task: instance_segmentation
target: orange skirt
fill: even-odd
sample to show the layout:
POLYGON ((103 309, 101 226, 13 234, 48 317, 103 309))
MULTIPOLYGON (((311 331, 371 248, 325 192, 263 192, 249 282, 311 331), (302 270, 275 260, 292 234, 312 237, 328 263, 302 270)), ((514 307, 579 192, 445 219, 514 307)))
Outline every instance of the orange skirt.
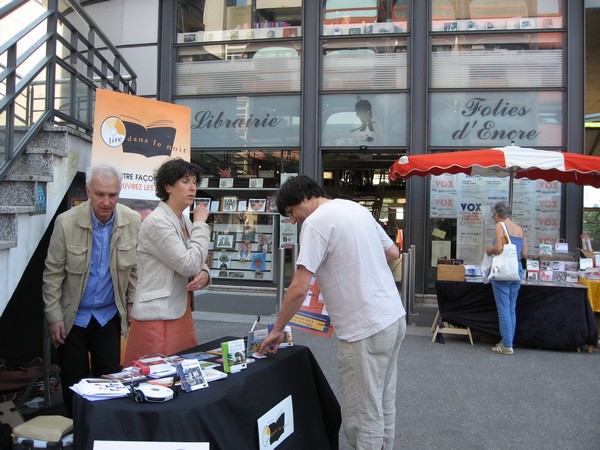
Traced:
POLYGON ((198 345, 191 310, 189 306, 183 316, 179 319, 169 320, 140 321, 132 318, 127 343, 124 361, 124 365, 128 366, 139 359, 145 357, 157 356, 156 354, 169 356, 198 345))

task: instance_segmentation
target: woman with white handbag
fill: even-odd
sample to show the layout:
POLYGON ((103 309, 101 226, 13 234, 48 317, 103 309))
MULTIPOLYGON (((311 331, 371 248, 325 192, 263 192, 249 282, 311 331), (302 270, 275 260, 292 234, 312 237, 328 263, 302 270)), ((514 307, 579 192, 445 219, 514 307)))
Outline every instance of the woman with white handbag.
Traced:
POLYGON ((521 283, 523 269, 520 259, 527 257, 527 240, 522 228, 511 220, 512 210, 506 202, 496 202, 492 209, 492 217, 496 223, 494 244, 486 248, 486 255, 499 255, 494 258, 492 265, 492 272, 496 268, 499 272, 494 276, 490 276, 499 318, 499 326, 502 339, 491 351, 505 355, 513 355, 513 342, 516 326, 516 302, 521 283), (504 266, 513 266, 515 257, 517 261, 517 269, 514 274, 503 273, 504 266), (493 266, 497 260, 496 267, 493 266))

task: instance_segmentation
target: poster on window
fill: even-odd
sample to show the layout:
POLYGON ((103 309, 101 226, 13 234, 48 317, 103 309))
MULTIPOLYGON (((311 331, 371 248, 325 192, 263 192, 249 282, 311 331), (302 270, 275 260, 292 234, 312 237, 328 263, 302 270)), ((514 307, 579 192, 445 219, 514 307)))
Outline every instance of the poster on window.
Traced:
MULTIPOLYGON (((435 218, 456 219, 456 257, 464 260, 466 264, 480 264, 485 247, 492 244, 495 234, 495 222, 492 217, 493 205, 499 201, 508 201, 509 177, 485 177, 462 174, 448 175, 431 176, 430 203, 430 217, 435 218)), ((554 245, 560 236, 560 223, 561 183, 554 181, 515 179, 513 185, 512 219, 522 226, 528 241, 528 253, 534 255, 538 253, 540 242, 554 245)), ((439 252, 438 248, 432 250, 432 261, 434 251, 439 252)), ((435 236, 442 239, 446 236, 435 236)))
POLYGON ((455 218, 457 211, 456 207, 457 195, 456 184, 457 182, 456 175, 446 174, 436 176, 431 176, 430 193, 430 218, 455 218))

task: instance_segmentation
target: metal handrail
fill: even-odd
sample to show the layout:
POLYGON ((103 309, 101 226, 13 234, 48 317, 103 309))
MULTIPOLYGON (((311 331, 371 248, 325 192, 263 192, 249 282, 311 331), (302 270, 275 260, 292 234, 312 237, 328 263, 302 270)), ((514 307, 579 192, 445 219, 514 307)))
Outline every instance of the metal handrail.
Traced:
MULTIPOLYGON (((98 87, 135 95, 137 75, 114 45, 85 11, 77 0, 64 0, 70 14, 76 14, 81 21, 76 27, 59 8, 59 0, 48 0, 47 8, 28 24, 18 30, 5 42, 0 43, 0 60, 7 62, 0 67, 0 150, 0 180, 4 179, 17 158, 24 152, 32 138, 46 125, 60 123, 91 135, 93 128, 93 110, 95 91, 98 87), (30 38, 35 42, 27 43, 30 38)), ((0 26, 21 8, 34 4, 39 8, 39 2, 31 0, 13 0, 0 7, 0 26)))

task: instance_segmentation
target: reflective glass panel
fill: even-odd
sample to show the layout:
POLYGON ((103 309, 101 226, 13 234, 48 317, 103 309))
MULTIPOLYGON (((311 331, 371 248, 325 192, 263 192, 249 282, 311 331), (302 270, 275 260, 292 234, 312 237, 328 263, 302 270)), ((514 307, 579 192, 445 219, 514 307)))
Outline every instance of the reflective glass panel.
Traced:
POLYGON ((321 99, 321 146, 402 146, 407 144, 407 94, 377 94, 361 93, 359 94, 333 95, 324 95, 321 99))
POLYGON ((177 104, 188 106, 192 109, 192 131, 191 136, 193 148, 253 147, 293 147, 299 145, 300 117, 300 96, 238 96, 233 97, 181 99, 176 100, 177 104))
POLYGON ((432 0, 432 21, 431 26, 433 31, 464 31, 487 30, 527 29, 534 29, 563 28, 563 19, 562 0, 432 0))
POLYGON ((432 45, 431 64, 432 70, 431 87, 436 88, 520 87, 526 88, 555 87, 563 87, 565 83, 563 60, 563 34, 559 32, 545 33, 509 34, 504 33, 474 34, 465 34, 449 36, 432 36, 432 45))
POLYGON ((268 42, 261 41, 250 43, 179 47, 176 68, 175 95, 207 95, 258 92, 298 92, 300 88, 300 42, 268 42))
POLYGON ((208 41, 291 38, 301 36, 302 0, 240 0, 234 1, 178 0, 177 31, 177 43, 190 43, 208 41))
POLYGON ((324 90, 337 90, 400 89, 407 89, 407 43, 405 38, 372 38, 356 40, 346 40, 328 39, 323 42, 323 71, 322 84, 324 90))
POLYGON ((409 6, 409 0, 323 0, 323 35, 351 35, 393 33, 408 32, 409 6))
POLYGON ((204 177, 208 178, 207 187, 219 187, 219 180, 226 171, 234 180, 234 185, 238 184, 242 187, 249 188, 250 178, 262 178, 262 188, 274 188, 279 186, 280 173, 298 173, 299 167, 299 150, 243 150, 217 150, 208 152, 203 150, 193 150, 191 160, 201 166, 204 177))
POLYGON ((431 94, 429 137, 431 146, 507 146, 513 141, 521 147, 541 146, 550 147, 554 146, 559 147, 564 145, 563 130, 563 114, 564 94, 558 91, 526 92, 473 92, 440 92, 431 94))

